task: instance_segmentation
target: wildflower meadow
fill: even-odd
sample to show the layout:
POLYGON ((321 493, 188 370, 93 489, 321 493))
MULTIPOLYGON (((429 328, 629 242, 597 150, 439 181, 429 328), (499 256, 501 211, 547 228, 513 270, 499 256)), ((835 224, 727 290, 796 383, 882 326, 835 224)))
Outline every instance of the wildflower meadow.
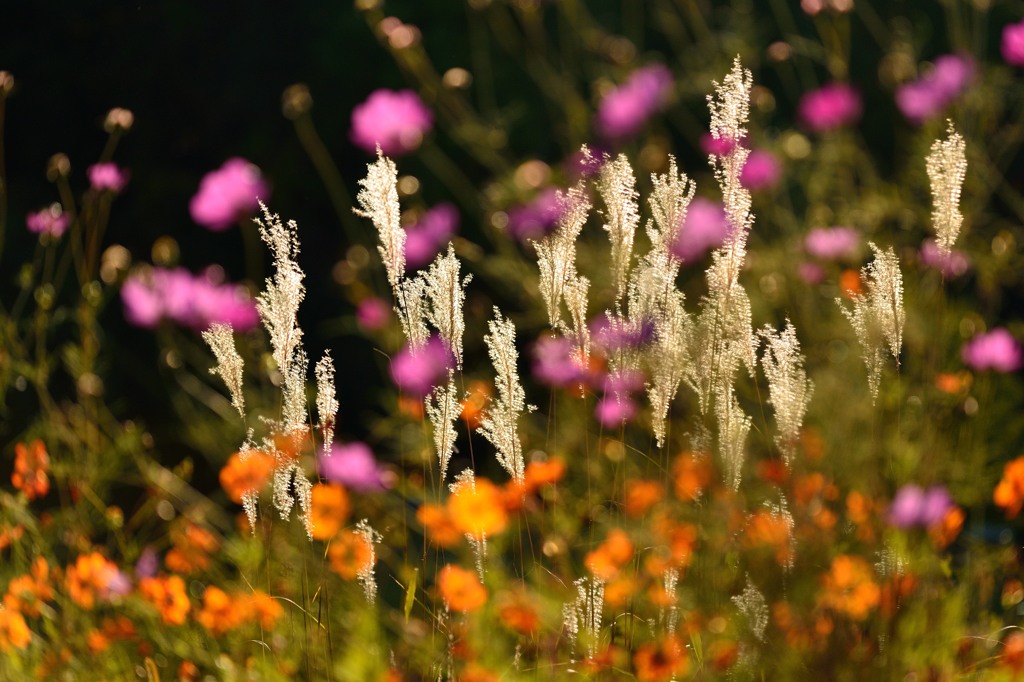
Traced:
POLYGON ((0 67, 0 142, 0 679, 193 681, 804 680, 1024 680, 1024 4, 1015 0, 858 0, 451 0, 445 3, 357 0, 332 9, 251 7, 237 25, 215 8, 109 9, 98 24, 217 34, 234 53, 159 83, 186 109, 150 105, 126 83, 145 83, 146 60, 179 50, 159 32, 94 49, 122 51, 100 88, 126 99, 61 113, 94 154, 53 153, 39 128, 54 112, 18 110, 57 85, 46 77, 60 41, 11 40, 14 63, 0 67), (321 61, 352 39, 360 52, 325 67, 321 61))

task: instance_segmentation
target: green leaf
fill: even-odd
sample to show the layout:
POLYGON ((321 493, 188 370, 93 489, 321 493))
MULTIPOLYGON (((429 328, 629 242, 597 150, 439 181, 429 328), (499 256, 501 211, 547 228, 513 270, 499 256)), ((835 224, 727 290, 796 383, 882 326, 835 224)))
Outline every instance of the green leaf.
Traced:
POLYGON ((415 601, 415 595, 419 570, 417 567, 413 572, 406 591, 404 606, 404 613, 405 621, 407 624, 415 601))

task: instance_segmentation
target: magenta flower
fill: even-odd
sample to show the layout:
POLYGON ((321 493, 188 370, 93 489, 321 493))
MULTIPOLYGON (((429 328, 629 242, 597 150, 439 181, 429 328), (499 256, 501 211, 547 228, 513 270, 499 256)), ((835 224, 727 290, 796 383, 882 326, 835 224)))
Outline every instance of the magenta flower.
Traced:
POLYGON ((538 339, 533 348, 533 357, 532 372, 536 380, 549 386, 562 388, 576 386, 585 381, 587 377, 587 371, 580 363, 580 359, 571 342, 563 336, 545 335, 538 339))
POLYGON ((404 155, 416 150, 420 145, 424 136, 431 130, 433 123, 432 113, 413 90, 396 91, 380 89, 370 94, 366 101, 356 107, 352 112, 350 137, 355 146, 374 154, 378 145, 384 154, 392 156, 404 155))
POLYGON ((243 287, 218 283, 206 274, 196 276, 181 268, 172 269, 155 268, 147 272, 138 272, 128 277, 121 290, 126 319, 137 327, 152 328, 165 319, 200 332, 217 322, 231 324, 236 331, 247 331, 258 325, 259 318, 255 303, 243 287))
POLYGON ((320 474, 324 479, 339 483, 352 490, 363 493, 378 492, 390 487, 391 482, 387 472, 380 468, 369 446, 362 442, 355 441, 346 444, 332 443, 329 456, 321 452, 318 456, 320 474))
POLYGON ((798 265, 798 276, 805 282, 813 285, 820 284, 825 278, 825 271, 819 264, 810 262, 803 262, 798 265))
POLYGON ((386 326, 390 318, 391 312, 391 308, 389 304, 382 299, 370 296, 363 299, 357 304, 356 316, 357 324, 365 331, 376 331, 381 329, 386 326))
POLYGON ((947 278, 954 278, 965 274, 970 267, 970 263, 967 254, 959 250, 952 250, 947 254, 940 250, 934 240, 928 239, 923 242, 919 256, 922 264, 928 267, 939 270, 947 278))
POLYGON ((601 314, 590 323, 591 334, 596 345, 607 354, 614 353, 625 348, 636 348, 650 342, 654 339, 655 327, 652 320, 645 320, 614 325, 606 314, 601 314))
POLYGON ((87 174, 92 188, 96 191, 109 191, 116 194, 121 192, 126 185, 129 179, 129 173, 126 169, 121 169, 115 164, 111 162, 94 164, 87 169, 87 174))
POLYGON ((703 134, 700 139, 700 147, 703 152, 710 156, 727 156, 736 146, 738 142, 725 136, 715 137, 709 132, 703 134))
POLYGON ((529 203, 508 209, 506 230, 511 237, 523 242, 542 237, 552 231, 562 214, 563 207, 558 197, 558 192, 554 187, 543 190, 529 203))
POLYGON ((740 183, 750 191, 756 191, 773 187, 778 183, 782 175, 782 165, 776 156, 770 152, 761 150, 752 150, 740 174, 740 183))
POLYGON ((235 157, 226 161, 219 169, 209 172, 202 178, 198 191, 190 200, 190 213, 195 222, 214 231, 224 230, 240 219, 252 215, 258 208, 260 200, 266 200, 269 195, 269 187, 263 179, 259 168, 243 158, 235 157))
POLYGON ((1024 66, 1024 21, 1014 24, 1010 24, 1004 27, 1001 40, 1001 52, 1003 57, 1007 64, 1014 66, 1024 66))
POLYGON ((914 81, 909 82, 896 89, 895 98, 898 107, 907 119, 915 124, 919 124, 942 113, 952 102, 964 92, 973 78, 975 67, 973 60, 963 55, 949 54, 936 58, 933 71, 914 81))
POLYGON ((419 348, 415 349, 407 344, 391 360, 391 376, 396 385, 405 393, 419 397, 424 397, 447 376, 448 369, 454 366, 454 359, 451 352, 440 338, 433 336, 419 348))
POLYGON ((60 238, 69 226, 69 217, 63 213, 60 204, 55 203, 35 213, 30 213, 26 218, 26 225, 29 231, 39 235, 47 235, 54 239, 60 238))
POLYGON ((964 345, 961 351, 961 358, 965 364, 978 371, 992 370, 1001 373, 1009 373, 1020 369, 1024 361, 1024 353, 1021 346, 1005 328, 996 328, 987 333, 980 334, 964 345))
POLYGON ((597 404, 595 408, 595 416, 602 425, 607 428, 618 428, 626 422, 635 418, 637 411, 637 404, 627 395, 617 396, 613 394, 606 394, 597 404))
POLYGON ((933 486, 926 490, 914 484, 908 484, 899 489, 889 509, 889 523, 896 527, 905 529, 915 527, 927 528, 943 520, 946 514, 954 505, 948 491, 942 486, 933 486))
POLYGON ((831 261, 854 257, 858 252, 860 245, 860 234, 855 230, 848 227, 833 227, 829 228, 814 228, 806 235, 804 244, 806 252, 810 255, 823 260, 831 261))
POLYGON ((668 68, 660 64, 655 64, 635 70, 627 79, 626 82, 608 92, 600 102, 595 118, 595 128, 600 135, 611 141, 620 141, 636 134, 650 118, 660 111, 666 104, 673 85, 673 77, 668 68))
POLYGON ((608 151, 599 144, 588 144, 590 152, 589 156, 579 151, 574 152, 564 159, 561 165, 570 182, 575 182, 581 179, 593 177, 599 173, 602 167, 604 158, 608 151))
POLYGON ((149 578, 153 577, 158 573, 160 566, 160 560, 156 550, 149 546, 147 546, 140 555, 135 565, 134 571, 137 578, 149 578))
POLYGON ((799 116, 805 128, 814 132, 826 132, 858 122, 862 112, 862 105, 859 93, 849 85, 844 83, 831 83, 817 90, 806 93, 799 104, 799 116))
POLYGON ((722 245, 729 234, 729 227, 724 207, 721 203, 697 196, 691 201, 684 221, 671 248, 673 254, 685 264, 698 260, 706 253, 722 245))
POLYGON ((405 254, 407 267, 412 271, 432 262, 434 258, 448 243, 459 227, 460 218, 456 207, 449 203, 442 203, 426 211, 415 224, 406 228, 405 254))

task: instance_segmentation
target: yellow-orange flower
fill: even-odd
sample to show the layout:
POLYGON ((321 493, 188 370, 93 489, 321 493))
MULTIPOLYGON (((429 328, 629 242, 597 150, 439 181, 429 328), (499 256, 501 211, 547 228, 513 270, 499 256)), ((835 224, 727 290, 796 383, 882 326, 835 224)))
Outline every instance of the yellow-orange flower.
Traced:
POLYGON ((246 609, 247 603, 243 600, 233 598, 219 588, 211 585, 206 588, 203 595, 203 604, 202 608, 196 617, 199 623, 216 636, 221 635, 228 631, 236 628, 243 623, 248 614, 246 609))
POLYGON ((187 596, 183 579, 178 574, 165 577, 143 578, 139 584, 139 588, 144 598, 156 607, 165 623, 175 625, 183 624, 190 609, 191 605, 187 596))
POLYGON ((165 558, 165 565, 170 571, 186 574, 190 574, 204 570, 210 566, 210 554, 216 551, 219 547, 219 543, 212 533, 192 522, 185 522, 172 528, 171 537, 174 546, 167 554, 165 558))
POLYGON ((261 451, 252 451, 244 454, 236 453, 230 457, 220 473, 220 483, 230 499, 236 504, 241 504, 244 495, 251 491, 260 491, 265 487, 273 474, 275 463, 274 457, 261 451))
POLYGON ((248 609, 251 613, 251 617, 258 622, 263 629, 268 630, 273 629, 277 621, 283 614, 283 608, 279 601, 262 591, 256 590, 248 597, 249 603, 248 609))
POLYGON ((564 460, 558 457, 552 457, 545 460, 533 460, 527 463, 524 473, 525 490, 527 494, 534 492, 542 486, 556 483, 562 479, 566 472, 566 464, 564 460))
POLYGON ((311 518, 313 525, 312 535, 315 539, 324 540, 331 538, 339 532, 344 525, 350 511, 350 504, 348 496, 345 490, 341 485, 333 483, 327 484, 321 484, 313 485, 312 492, 311 518))
POLYGON ((417 519, 423 527, 432 543, 444 548, 452 548, 459 544, 464 536, 463 532, 454 524, 446 507, 428 503, 420 505, 417 511, 417 519))
POLYGON ((675 493, 678 498, 684 501, 696 500, 705 486, 710 482, 712 473, 710 463, 707 456, 695 453, 684 453, 676 459, 674 467, 674 481, 675 493))
POLYGON ((657 643, 648 643, 640 647, 634 656, 634 664, 637 679, 643 682, 665 682, 685 673, 688 668, 688 662, 683 644, 674 634, 657 643))
POLYGON ((487 590, 478 580, 476 573, 466 570, 454 565, 447 565, 441 569, 437 579, 438 588, 443 599, 451 610, 461 612, 468 612, 480 609, 487 601, 487 590))
POLYGON ((120 575, 116 565, 97 552, 93 552, 87 555, 79 555, 74 564, 68 567, 66 575, 66 582, 69 595, 76 604, 86 609, 93 609, 97 597, 107 597, 110 593, 111 587, 120 575))
POLYGON ((345 580, 354 580, 364 570, 369 566, 372 555, 372 547, 363 535, 355 531, 345 530, 334 536, 328 549, 328 558, 332 569, 345 580))
POLYGON ((42 557, 37 557, 33 563, 30 572, 16 577, 11 580, 3 600, 4 607, 10 610, 17 611, 25 615, 34 617, 39 615, 41 604, 53 598, 53 588, 49 581, 49 569, 47 561, 42 557))
POLYGON ((502 532, 507 527, 508 519, 500 489, 486 479, 477 479, 473 485, 463 484, 448 499, 448 512, 453 524, 462 532, 478 537, 485 534, 492 535, 502 532))
POLYGON ((48 493, 50 486, 48 477, 49 465, 49 459, 47 451, 43 442, 37 439, 27 446, 23 443, 15 444, 15 456, 14 469, 11 477, 12 483, 16 489, 21 490, 30 501, 44 496, 48 493))
POLYGON ((16 611, 5 609, 0 609, 0 651, 8 651, 12 648, 25 649, 31 641, 31 633, 23 616, 16 611))
POLYGON ((91 653, 96 654, 101 653, 109 647, 110 641, 103 633, 96 629, 91 629, 86 636, 86 643, 91 653))
POLYGON ((597 548, 586 555, 584 563, 594 576, 605 580, 609 580, 617 576, 622 567, 632 558, 634 549, 633 543, 629 537, 623 530, 616 528, 611 531, 605 541, 597 548))
POLYGON ((1005 465, 1003 475, 994 492, 993 497, 995 504, 1005 509, 1008 518, 1016 517, 1024 506, 1024 456, 1015 459, 1005 465))
POLYGON ((479 425, 483 415, 484 409, 489 401, 493 391, 488 383, 480 381, 475 381, 469 385, 468 395, 462 401, 460 405, 461 411, 460 416, 470 429, 475 430, 479 425))
POLYGON ((872 568, 862 557, 842 555, 833 559, 830 571, 823 578, 823 591, 818 600, 824 606, 855 620, 864 620, 871 610, 879 604, 881 596, 881 590, 878 584, 874 582, 872 568))
POLYGON ((627 481, 625 488, 624 512, 629 518, 638 518, 644 515, 664 497, 664 488, 660 482, 652 480, 643 480, 635 479, 627 481))
POLYGON ((786 517, 779 514, 774 514, 766 509, 760 509, 751 516, 744 537, 744 544, 749 548, 755 548, 767 547, 773 549, 776 561, 781 565, 788 565, 792 558, 792 551, 789 522, 786 517))

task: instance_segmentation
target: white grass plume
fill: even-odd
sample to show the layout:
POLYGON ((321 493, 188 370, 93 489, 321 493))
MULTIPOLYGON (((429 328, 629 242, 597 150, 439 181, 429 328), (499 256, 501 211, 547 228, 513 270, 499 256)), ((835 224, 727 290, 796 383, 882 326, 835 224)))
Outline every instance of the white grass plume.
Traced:
POLYGON ((317 383, 317 395, 316 402, 319 427, 322 439, 322 451, 326 454, 330 453, 334 435, 334 426, 339 406, 336 396, 335 381, 335 370, 333 360, 329 352, 327 350, 315 367, 315 375, 317 383))
POLYGON ((460 414, 461 408, 453 370, 450 369, 447 384, 435 386, 432 391, 425 399, 425 411, 432 426, 434 444, 438 457, 441 481, 445 480, 449 462, 454 452, 457 435, 455 425, 460 414))
POLYGON ((561 214, 555 231, 534 243, 537 254, 540 273, 539 288, 545 303, 549 321, 552 328, 564 328, 561 311, 565 287, 576 279, 576 241, 586 221, 591 206, 586 191, 584 182, 582 180, 566 192, 559 195, 561 214))
POLYGON ((378 232, 380 242, 378 249, 386 270, 388 280, 397 295, 398 284, 405 275, 405 248, 406 234, 400 223, 400 208, 397 187, 397 169, 393 161, 384 155, 378 145, 377 152, 378 156, 377 161, 368 165, 367 176, 358 182, 361 187, 356 198, 361 208, 353 210, 357 215, 370 219, 378 232))
POLYGON ((603 228, 608 234, 611 245, 611 267, 616 293, 615 300, 619 301, 625 294, 631 262, 636 229, 639 223, 638 193, 635 188, 635 179, 631 165, 624 154, 619 154, 614 160, 605 162, 602 166, 597 184, 597 188, 605 207, 603 214, 606 221, 603 228))
POLYGON ((769 383, 769 402, 774 410, 778 431, 775 440, 787 465, 791 467, 799 434, 813 391, 813 385, 807 377, 795 329, 787 318, 785 330, 777 332, 768 324, 759 333, 766 343, 762 358, 762 366, 769 383))
POLYGON ((947 131, 949 136, 944 140, 935 140, 926 161, 926 168, 929 179, 933 205, 932 226, 936 233, 936 243, 941 253, 945 255, 949 254, 959 234, 963 219, 960 209, 961 192, 967 169, 964 138, 958 133, 950 119, 947 131))
POLYGON ((460 273, 460 262, 454 253, 453 246, 449 244, 446 255, 438 255, 430 267, 423 275, 422 293, 425 297, 427 302, 425 313, 426 318, 437 331, 455 357, 457 369, 462 370, 463 355, 464 315, 465 289, 471 280, 473 275, 468 275, 462 280, 460 273))
POLYGON ((211 348, 218 364, 209 371, 213 374, 219 376, 224 382, 230 394, 232 406, 237 410, 241 418, 245 420, 245 407, 243 391, 243 376, 244 362, 237 350, 235 345, 232 325, 223 323, 215 323, 206 331, 202 332, 202 337, 211 348))

